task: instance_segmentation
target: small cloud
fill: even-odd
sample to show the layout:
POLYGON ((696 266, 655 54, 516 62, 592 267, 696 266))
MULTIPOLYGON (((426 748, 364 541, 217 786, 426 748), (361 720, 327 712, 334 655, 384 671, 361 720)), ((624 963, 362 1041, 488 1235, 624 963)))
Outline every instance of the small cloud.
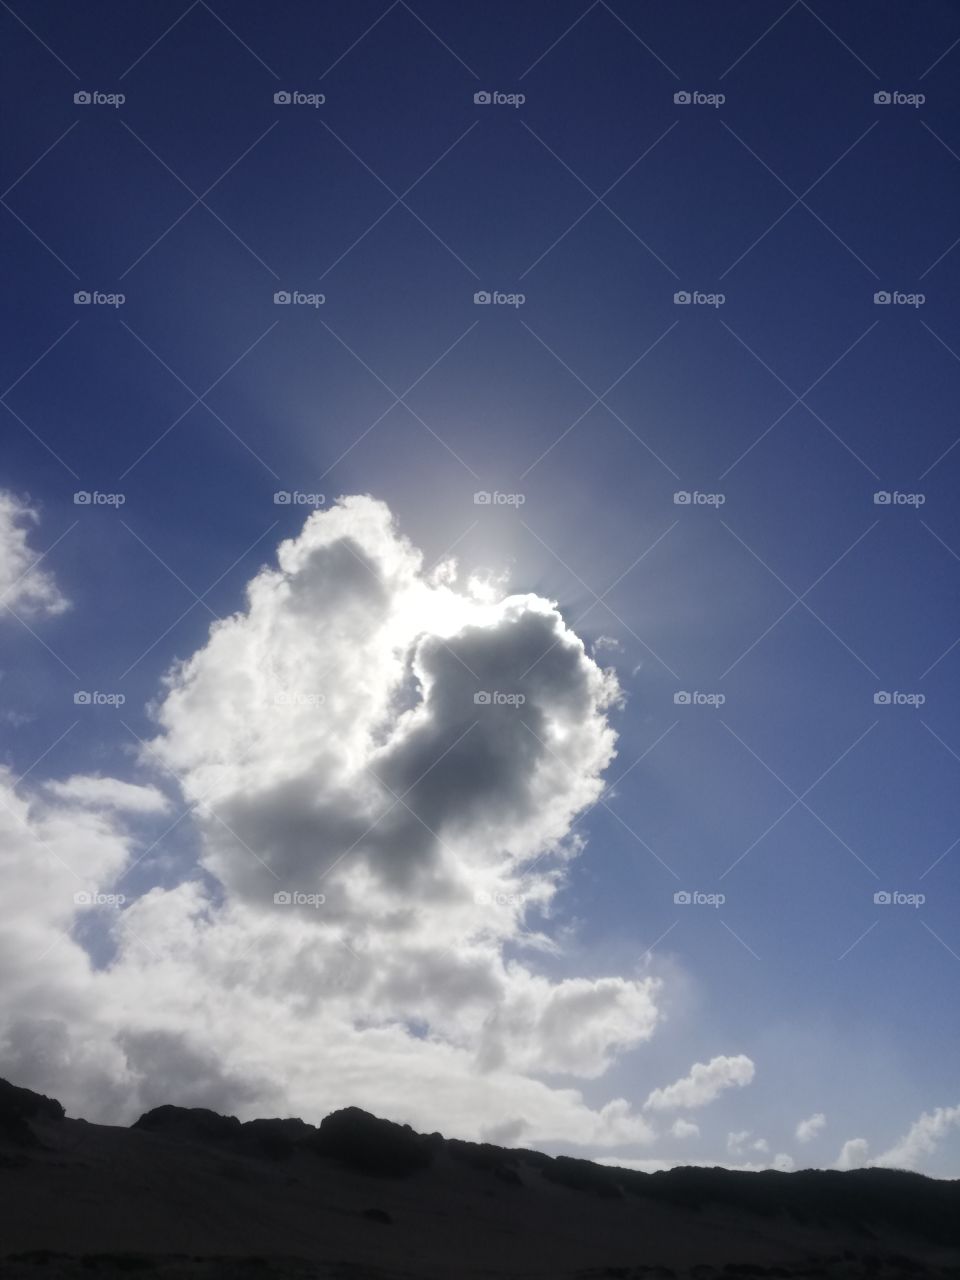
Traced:
POLYGON ((29 544, 28 536, 31 524, 36 523, 38 517, 35 509, 8 491, 0 490, 0 605, 31 617, 55 616, 69 608, 69 601, 61 592, 52 574, 38 567, 43 555, 36 552, 29 544))
POLYGON ((47 783, 47 789, 60 799, 71 801, 87 807, 112 809, 119 812, 142 813, 161 813, 169 807, 168 799, 155 787, 128 783, 117 779, 92 775, 75 775, 64 781, 47 783))
POLYGON ((13 728, 19 728, 31 722, 36 719, 35 715, 24 713, 11 709, 0 710, 0 723, 8 724, 13 728))
POLYGON ((678 1118, 671 1127, 670 1131, 675 1138, 679 1139, 698 1138, 700 1134, 699 1126, 695 1123, 682 1118, 678 1118))
POLYGON ((869 1145, 866 1139, 860 1138, 854 1138, 845 1142, 835 1163, 834 1167, 839 1170, 848 1170, 865 1166, 868 1162, 868 1153, 869 1145))
POLYGON ((960 1104, 923 1113, 902 1138, 888 1150, 880 1155, 872 1163, 879 1166, 909 1169, 916 1168, 922 1157, 933 1154, 942 1138, 954 1127, 960 1125, 960 1104))
POLYGON ((711 1102, 723 1091, 734 1086, 741 1087, 752 1082, 756 1068, 750 1058, 743 1054, 732 1057, 722 1055, 712 1058, 709 1063, 695 1063, 687 1076, 666 1087, 652 1090, 644 1105, 646 1109, 665 1110, 700 1107, 711 1102))
POLYGON ((730 1154, 739 1157, 751 1152, 765 1154, 769 1152, 769 1143, 763 1138, 754 1139, 751 1130, 744 1130, 729 1133, 727 1139, 727 1149, 730 1154))
POLYGON ((807 1143, 814 1139, 826 1126, 826 1116, 822 1113, 815 1113, 797 1124, 795 1132, 796 1139, 801 1143, 807 1143))
POLYGON ((613 652, 622 652, 622 644, 617 638, 604 635, 600 635, 593 643, 593 649, 595 656, 605 650, 613 652))

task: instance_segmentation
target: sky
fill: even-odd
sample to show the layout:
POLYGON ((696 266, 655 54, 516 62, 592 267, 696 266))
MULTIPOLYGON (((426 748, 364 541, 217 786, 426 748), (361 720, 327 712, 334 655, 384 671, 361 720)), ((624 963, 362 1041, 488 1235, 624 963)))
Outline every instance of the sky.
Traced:
POLYGON ((503 3, 114 0, 1 0, 3 75, 0 530, 1 1075, 61 1097, 71 1114, 121 1124, 161 1101, 312 1119, 351 1103, 426 1129, 655 1169, 685 1162, 788 1169, 883 1164, 960 1177, 957 1053, 960 623, 958 200, 960 13, 946 2, 503 3))

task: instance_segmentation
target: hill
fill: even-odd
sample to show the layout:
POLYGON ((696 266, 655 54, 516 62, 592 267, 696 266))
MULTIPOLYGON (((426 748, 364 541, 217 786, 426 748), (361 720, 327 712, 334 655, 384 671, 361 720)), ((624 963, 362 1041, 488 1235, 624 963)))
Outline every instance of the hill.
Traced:
POLYGON ((228 1277, 290 1277, 299 1280, 651 1280, 732 1280, 736 1277, 869 1277, 880 1280, 960 1277, 960 1184, 887 1169, 746 1173, 690 1167, 649 1174, 574 1159, 424 1135, 354 1108, 334 1112, 315 1126, 298 1119, 240 1120, 203 1109, 158 1106, 127 1129, 67 1118, 56 1101, 0 1081, 0 1273, 4 1278, 142 1276, 146 1280, 224 1280, 228 1277))

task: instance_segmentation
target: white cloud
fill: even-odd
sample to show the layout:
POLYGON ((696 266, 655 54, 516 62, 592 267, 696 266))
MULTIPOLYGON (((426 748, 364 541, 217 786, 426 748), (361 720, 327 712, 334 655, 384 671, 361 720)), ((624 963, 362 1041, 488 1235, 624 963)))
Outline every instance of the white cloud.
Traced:
POLYGON ((602 634, 596 638, 593 644, 593 650, 595 655, 599 654, 604 650, 609 650, 612 652, 622 652, 622 645, 619 639, 602 634))
POLYGON ((653 1090, 644 1104, 645 1108, 653 1110, 664 1110, 701 1107, 711 1102, 725 1090, 734 1086, 742 1087, 750 1083, 755 1075, 755 1065, 748 1056, 740 1054, 734 1057, 716 1056, 707 1063, 695 1063, 687 1076, 666 1087, 653 1090))
POLYGON ((744 1155, 749 1151, 765 1154, 769 1152, 769 1144, 765 1139, 761 1138, 754 1139, 750 1130, 727 1133, 727 1150, 731 1155, 740 1156, 744 1155))
POLYGON ((700 1136, 700 1131, 699 1126, 695 1123, 682 1118, 678 1118, 671 1127, 670 1131, 673 1136, 678 1139, 696 1138, 700 1136))
POLYGON ((73 801, 86 807, 112 809, 120 812, 157 813, 165 811, 169 806, 169 801, 156 787, 133 784, 97 775, 75 775, 62 782, 48 782, 45 787, 52 794, 61 799, 73 801))
POLYGON ((924 1112, 911 1126, 905 1135, 892 1147, 876 1158, 872 1163, 877 1166, 910 1169, 916 1169, 924 1156, 932 1155, 940 1141, 953 1128, 960 1125, 960 1105, 951 1107, 940 1107, 931 1112, 924 1112))
POLYGON ((788 1154, 780 1153, 773 1157, 772 1162, 741 1161, 735 1163, 718 1159, 692 1160, 688 1158, 638 1157, 628 1157, 598 1153, 591 1157, 596 1163, 611 1167, 619 1167, 649 1173, 659 1172, 682 1166, 700 1168, 722 1168, 739 1172, 758 1172, 770 1169, 775 1169, 782 1172, 792 1172, 795 1166, 793 1160, 788 1154))
POLYGON ((814 1139, 826 1126, 826 1116, 822 1113, 815 1113, 797 1124, 795 1132, 796 1139, 801 1143, 807 1143, 814 1139))
POLYGON ((837 1170, 848 1170, 863 1167, 869 1163, 868 1158, 869 1142, 864 1138, 855 1138, 846 1141, 843 1145, 834 1166, 837 1170))
POLYGON ((960 1126, 960 1105, 949 1107, 940 1107, 922 1114, 893 1146, 871 1160, 868 1156, 869 1144, 865 1138, 854 1138, 845 1142, 833 1167, 839 1169, 849 1169, 869 1166, 914 1170, 921 1166, 925 1157, 932 1155, 936 1150, 941 1140, 953 1129, 960 1126))
POLYGON ((578 1090, 548 1082, 551 1076, 599 1078, 617 1056, 653 1035, 660 982, 652 976, 544 977, 530 959, 552 949, 556 969, 563 958, 546 930, 567 864, 581 846, 568 836, 572 819, 597 799, 616 742, 606 714, 620 694, 548 600, 530 595, 502 596, 492 585, 458 588, 452 566, 426 576, 418 553, 398 535, 383 504, 355 497, 311 518, 248 585, 246 608, 212 627, 207 644, 171 672, 155 711, 159 731, 147 754, 177 775, 201 840, 204 877, 161 888, 99 917, 117 952, 108 967, 95 970, 73 936, 75 886, 115 889, 135 855, 119 812, 158 812, 160 792, 104 778, 75 778, 16 796, 7 783, 0 799, 20 816, 5 852, 22 893, 7 953, 14 977, 0 995, 0 1054, 8 1071, 61 1096, 71 1110, 115 1120, 162 1099, 231 1109, 243 1115, 296 1111, 313 1120, 346 1101, 416 1125, 470 1137, 506 1126, 526 1142, 562 1141, 603 1146, 652 1141, 651 1127, 623 1098, 590 1108, 578 1090))
POLYGON ((34 508, 8 491, 0 490, 0 610, 4 607, 30 617, 52 616, 64 612, 69 603, 58 587, 52 573, 39 567, 40 555, 30 547, 28 538, 30 527, 38 518, 34 508))

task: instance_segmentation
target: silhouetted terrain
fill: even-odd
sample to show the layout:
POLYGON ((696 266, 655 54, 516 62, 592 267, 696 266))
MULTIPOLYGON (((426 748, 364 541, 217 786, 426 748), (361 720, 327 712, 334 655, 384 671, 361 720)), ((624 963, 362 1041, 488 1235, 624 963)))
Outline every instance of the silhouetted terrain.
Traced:
POLYGON ((158 1106, 127 1129, 66 1118, 58 1102, 0 1080, 0 1273, 4 1278, 130 1276, 168 1280, 280 1277, 326 1280, 444 1280, 514 1277, 518 1280, 725 1280, 737 1277, 873 1277, 880 1280, 960 1277, 960 1183, 887 1170, 738 1173, 722 1169, 681 1168, 649 1175, 575 1159, 427 1136, 353 1108, 337 1111, 315 1126, 296 1119, 240 1120, 202 1109, 158 1106))

